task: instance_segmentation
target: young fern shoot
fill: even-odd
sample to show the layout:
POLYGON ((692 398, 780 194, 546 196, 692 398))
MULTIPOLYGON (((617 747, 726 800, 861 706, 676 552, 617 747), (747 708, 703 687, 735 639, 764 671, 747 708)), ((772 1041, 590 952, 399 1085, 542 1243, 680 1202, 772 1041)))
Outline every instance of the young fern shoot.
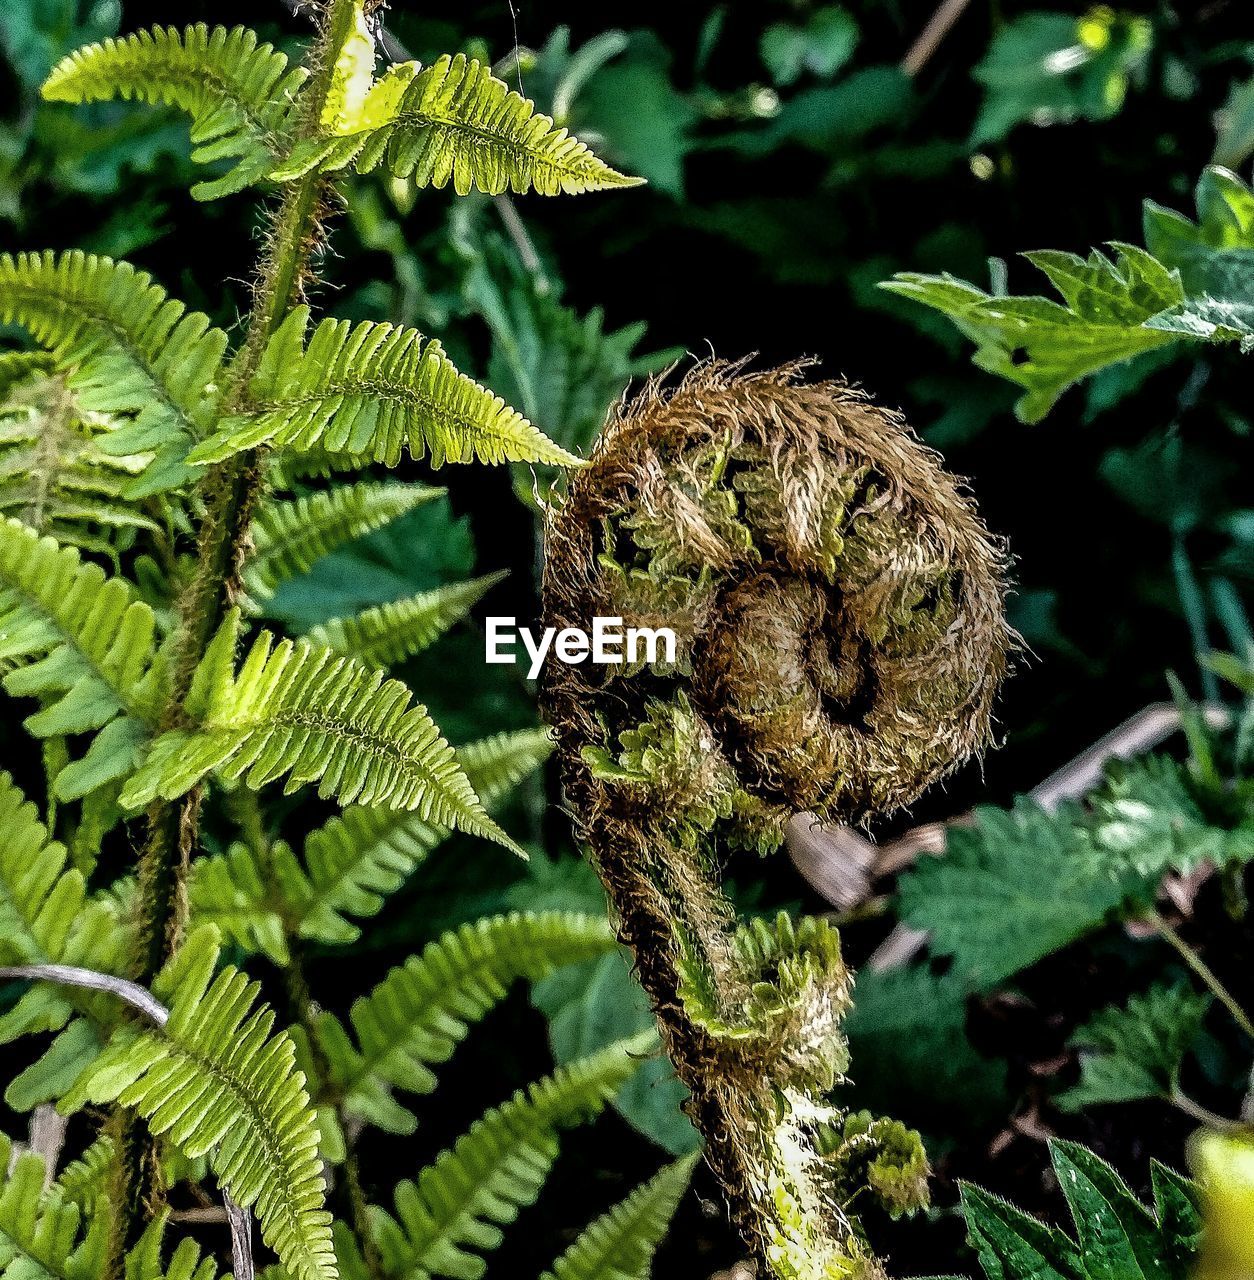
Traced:
POLYGON ((549 522, 544 595, 546 625, 587 629, 596 615, 675 629, 676 662, 629 666, 549 665, 543 695, 558 736, 566 786, 678 1074, 692 1094, 688 1107, 749 1247, 769 1274, 784 1280, 835 1280, 872 1267, 849 1206, 861 1189, 896 1213, 926 1202, 926 1163, 917 1136, 883 1122, 848 1126, 826 1097, 848 1064, 840 1023, 851 1002, 851 981, 834 927, 819 919, 740 925, 716 878, 729 850, 775 851, 790 817, 801 810, 852 821, 908 802, 989 741, 992 701, 1006 666, 1003 559, 965 496, 896 417, 842 384, 799 385, 796 367, 745 377, 733 366, 699 367, 670 394, 653 386, 614 419, 549 522), (868 1158, 884 1162, 868 1190, 858 1173, 868 1158))
MULTIPOLYGON (((562 1129, 601 1110, 653 1046, 640 1037, 568 1067, 487 1116, 395 1199, 400 1226, 369 1204, 352 1144, 364 1124, 407 1134, 416 1121, 394 1092, 428 1093, 438 1065, 517 977, 532 980, 616 946, 604 920, 550 913, 496 917, 439 939, 360 998, 346 1023, 314 1002, 301 958, 304 945, 345 946, 453 828, 522 852, 487 810, 546 757, 549 743, 534 730, 490 737, 456 752, 407 686, 384 670, 437 640, 491 584, 456 584, 323 622, 302 639, 251 629, 278 586, 342 544, 443 496, 429 485, 339 480, 340 472, 417 457, 442 464, 576 463, 538 428, 453 366, 436 340, 404 326, 326 318, 311 328, 309 303, 342 171, 382 169, 417 186, 552 195, 633 185, 476 62, 459 57, 393 67, 376 79, 373 0, 321 0, 304 67, 242 28, 162 27, 79 49, 51 72, 44 97, 67 105, 128 98, 190 115, 194 160, 209 168, 192 193, 203 201, 265 188, 265 243, 240 344, 131 265, 82 252, 0 255, 0 321, 20 325, 44 351, 0 356, 0 448, 30 461, 30 483, 0 491, 0 653, 5 691, 37 702, 24 727, 41 744, 50 804, 43 815, 0 773, 0 964, 34 981, 0 1020, 0 1043, 33 1033, 53 1037, 5 1094, 11 1107, 108 1108, 95 1139, 52 1190, 29 1157, 0 1181, 4 1263, 59 1277, 212 1280, 215 1264, 186 1241, 163 1260, 167 1194, 188 1183, 202 1201, 216 1190, 255 1212, 261 1236, 292 1280, 477 1274, 502 1225, 538 1194, 562 1129), (351 806, 295 847, 283 840, 266 788, 277 779, 351 806), (276 1014, 244 971, 219 964, 223 936, 245 963, 260 953, 283 971, 288 1007, 276 1014), (122 979, 170 1010, 162 1025, 141 1024, 113 994, 122 979), (218 856, 201 854, 201 811, 235 838, 218 856), (141 836, 138 856, 113 884, 102 883, 126 847, 125 818, 141 836), (426 1214, 420 1241, 407 1207, 440 1189, 441 1219, 426 1214), (105 977, 104 991, 58 981, 83 969, 105 977), (337 1219, 326 1208, 325 1168, 335 1169, 337 1219)), ((688 1172, 673 1169, 589 1242, 629 1275, 646 1266, 688 1172)), ((555 1266, 577 1275, 584 1252, 555 1266)))

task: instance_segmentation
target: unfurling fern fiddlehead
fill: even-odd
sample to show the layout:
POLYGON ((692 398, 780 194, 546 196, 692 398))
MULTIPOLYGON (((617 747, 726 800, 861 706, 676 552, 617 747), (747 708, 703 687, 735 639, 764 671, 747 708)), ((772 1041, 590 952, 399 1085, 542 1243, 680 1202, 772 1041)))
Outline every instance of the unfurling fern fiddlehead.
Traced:
MULTIPOLYGON (((800 810, 853 822, 909 802, 989 741, 992 700, 1005 670, 1010 637, 1004 619, 1004 558, 964 494, 897 417, 842 384, 802 385, 797 366, 751 376, 717 363, 697 370, 669 395, 655 386, 619 413, 549 519, 544 593, 546 626, 589 629, 596 616, 621 618, 626 627, 671 627, 678 638, 674 663, 549 666, 542 695, 557 736, 567 792, 659 1021, 677 1072, 692 1093, 689 1110, 747 1241, 775 1276, 808 1280, 849 1275, 867 1263, 847 1213, 851 1166, 867 1159, 871 1128, 852 1145, 839 1140, 841 1114, 822 1101, 847 1065, 840 1025, 852 987, 834 928, 816 919, 739 927, 717 880, 720 860, 729 849, 775 850, 789 818, 800 810)), ((898 1181, 886 1198, 896 1210, 924 1198, 925 1161, 884 1155, 898 1181)))

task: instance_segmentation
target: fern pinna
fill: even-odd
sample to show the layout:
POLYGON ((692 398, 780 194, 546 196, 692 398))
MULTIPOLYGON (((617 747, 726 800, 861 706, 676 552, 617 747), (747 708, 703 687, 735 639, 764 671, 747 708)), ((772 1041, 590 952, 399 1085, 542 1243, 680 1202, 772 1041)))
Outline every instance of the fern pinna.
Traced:
MULTIPOLYGON (((498 916, 453 931, 386 975, 342 1017, 314 1003, 301 959, 306 946, 345 947, 453 829, 520 851, 489 810, 549 753, 540 730, 498 734, 455 750, 404 682, 386 673, 462 619, 494 579, 454 584, 320 622, 304 636, 257 629, 283 583, 345 543, 443 497, 430 485, 343 473, 418 458, 430 465, 575 462, 536 426, 453 366, 436 339, 400 325, 311 318, 308 299, 345 168, 458 192, 569 194, 632 185, 477 62, 460 57, 375 71, 376 3, 330 0, 309 7, 316 31, 304 66, 242 28, 162 27, 80 49, 51 72, 44 97, 67 104, 130 98, 188 114, 202 201, 261 187, 267 194, 265 246, 240 342, 132 265, 81 252, 0 255, 0 322, 24 328, 38 349, 0 354, 0 677, 40 750, 0 776, 0 962, 13 999, 0 1020, 0 1043, 36 1036, 5 1095, 12 1109, 70 1115, 71 1160, 57 1177, 57 1150, 0 1159, 0 1272, 75 1280, 212 1280, 218 1264, 186 1239, 171 1247, 169 1204, 218 1197, 232 1226, 236 1280, 251 1274, 251 1214, 281 1273, 295 1280, 479 1276, 504 1227, 539 1194, 565 1128, 599 1113, 655 1048, 651 1033, 568 1064, 487 1112, 464 1136, 385 1198, 363 1182, 354 1147, 365 1126, 408 1135, 441 1064, 512 983, 606 954, 617 945, 604 919, 552 912, 498 916), (347 805, 301 839, 284 840, 269 782, 347 805), (257 957, 282 973, 278 1010, 244 969, 257 957)), ((642 1276, 689 1176, 684 1164, 668 1167, 553 1259, 554 1277, 642 1276)))

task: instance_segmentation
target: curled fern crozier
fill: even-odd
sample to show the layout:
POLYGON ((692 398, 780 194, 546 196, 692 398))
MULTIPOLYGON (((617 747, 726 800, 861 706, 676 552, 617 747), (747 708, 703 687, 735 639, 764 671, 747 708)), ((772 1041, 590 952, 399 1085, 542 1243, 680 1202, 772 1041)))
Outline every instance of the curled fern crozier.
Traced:
POLYGON ((542 697, 557 734, 565 784, 680 1076, 692 1094, 689 1109, 747 1240, 774 1276, 810 1280, 854 1274, 870 1264, 847 1206, 847 1175, 825 1155, 818 1135, 841 1117, 824 1099, 847 1065, 841 1025, 852 987, 835 930, 817 919, 740 927, 718 884, 718 865, 729 850, 775 851, 794 813, 856 822, 907 803, 989 742, 993 700, 1007 665, 1004 556, 965 494, 898 417, 842 383, 802 384, 798 365, 752 376, 717 362, 700 367, 670 393, 656 385, 620 411, 548 520, 544 624, 590 630, 596 616, 621 618, 626 627, 671 627, 678 638, 674 663, 548 665, 542 697))

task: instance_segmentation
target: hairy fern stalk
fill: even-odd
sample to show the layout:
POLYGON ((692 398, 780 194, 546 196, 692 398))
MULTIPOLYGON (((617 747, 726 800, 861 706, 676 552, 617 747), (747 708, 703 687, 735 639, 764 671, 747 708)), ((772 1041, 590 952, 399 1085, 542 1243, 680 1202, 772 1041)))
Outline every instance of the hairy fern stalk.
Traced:
MULTIPOLYGON (((204 201, 262 188, 269 225, 240 342, 131 265, 80 252, 0 255, 0 321, 26 330, 33 349, 0 355, 0 683, 20 699, 36 752, 0 775, 0 968, 21 993, 0 1019, 0 1044, 36 1035, 4 1096, 13 1110, 73 1115, 63 1167, 0 1139, 0 1274, 75 1280, 213 1280, 224 1261, 173 1235, 166 1203, 222 1203, 232 1225, 234 1276, 250 1280, 254 1223, 272 1273, 300 1280, 478 1277, 507 1225, 539 1195, 565 1129, 601 1112, 655 1048, 652 1032, 568 1064, 492 1108, 428 1165, 388 1192, 363 1181, 354 1146, 365 1126, 407 1136, 443 1062, 514 982, 603 956, 617 945, 605 919, 558 912, 513 913, 462 926, 396 967, 340 1016, 314 1002, 301 959, 305 947, 345 948, 454 829, 521 853, 490 812, 550 751, 540 729, 496 735, 455 749, 392 667, 440 639, 495 581, 462 582, 322 622, 305 636, 259 628, 276 590, 338 547, 443 496, 433 486, 344 473, 424 457, 430 465, 576 462, 526 418, 455 368, 435 338, 398 325, 312 318, 307 298, 346 167, 433 188, 556 195, 632 185, 477 62, 460 57, 375 71, 375 27, 364 0, 323 0, 304 66, 242 29, 161 27, 79 49, 51 72, 44 97, 67 105, 123 98, 184 111, 205 176, 192 193, 204 201), (342 809, 300 840, 284 840, 272 782, 288 793, 310 787, 342 809), (250 969, 258 957, 283 974, 281 1007, 271 1008, 250 969), (201 850, 201 815, 229 836, 213 855, 201 850)), ((690 1176, 687 1161, 664 1169, 553 1255, 554 1278, 642 1277, 690 1176)))
POLYGON ((732 365, 701 366, 670 393, 652 386, 612 422, 546 529, 545 621, 554 628, 583 627, 596 615, 674 628, 676 660, 640 667, 549 666, 543 696, 558 738, 567 789, 679 1075, 692 1093, 687 1107, 762 1271, 781 1280, 830 1280, 877 1271, 859 1230, 853 1201, 868 1194, 896 1214, 925 1204, 927 1164, 917 1137, 890 1120, 845 1116, 828 1098, 849 1060, 841 1029, 852 987, 835 928, 821 919, 738 922, 716 876, 730 849, 770 853, 782 844, 785 824, 798 811, 853 820, 906 803, 988 741, 992 701, 1007 662, 1002 557, 967 499, 896 417, 841 384, 802 385, 795 367, 745 377, 732 365))

